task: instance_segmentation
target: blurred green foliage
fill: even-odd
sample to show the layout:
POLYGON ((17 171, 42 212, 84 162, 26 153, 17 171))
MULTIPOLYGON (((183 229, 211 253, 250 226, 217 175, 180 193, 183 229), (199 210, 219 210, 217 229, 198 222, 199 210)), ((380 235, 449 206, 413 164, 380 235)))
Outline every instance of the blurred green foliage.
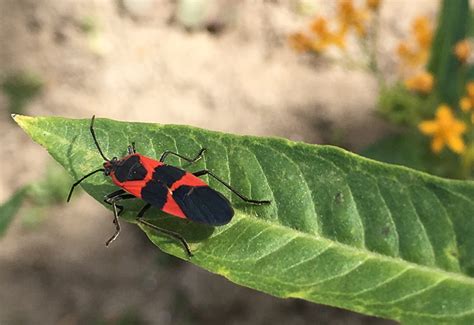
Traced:
POLYGON ((432 46, 430 61, 428 64, 428 69, 435 77, 435 91, 439 96, 440 101, 455 107, 457 106, 460 96, 464 90, 465 76, 463 65, 457 58, 454 52, 454 48, 457 42, 465 38, 470 22, 471 15, 469 9, 469 4, 468 0, 444 0, 441 5, 437 28, 432 46))
POLYGON ((130 309, 125 311, 115 319, 108 319, 100 318, 93 322, 93 324, 98 325, 112 325, 110 324, 119 325, 141 325, 148 324, 141 316, 138 312, 133 309, 130 309))
POLYGON ((94 34, 98 32, 98 23, 96 18, 92 16, 83 16, 79 21, 79 29, 85 34, 94 34))
POLYGON ((22 225, 30 228, 34 228, 42 222, 47 217, 50 207, 65 203, 65 199, 72 183, 70 176, 56 164, 50 164, 47 168, 43 177, 39 180, 29 185, 27 193, 28 206, 24 211, 22 215, 22 225))
POLYGON ((411 126, 416 126, 419 121, 433 113, 433 109, 438 100, 436 95, 418 95, 410 91, 402 84, 399 83, 395 85, 396 86, 383 88, 380 93, 378 107, 381 114, 391 122, 398 125, 411 126))
POLYGON ((441 154, 437 155, 430 151, 430 140, 418 132, 413 130, 409 130, 399 134, 391 135, 383 139, 368 147, 361 152, 362 155, 379 161, 383 161, 388 163, 401 165, 430 173, 436 175, 442 175, 449 178, 466 178, 463 169, 459 168, 460 162, 460 157, 452 152, 445 150, 441 154))
POLYGON ((22 188, 14 194, 4 203, 0 207, 0 237, 4 235, 9 225, 20 208, 22 204, 25 197, 26 192, 26 188, 22 188))
POLYGON ((29 186, 28 197, 34 205, 41 206, 47 206, 64 203, 72 183, 71 177, 58 165, 55 163, 48 166, 42 178, 29 186))
POLYGON ((51 207, 65 203, 66 198, 70 187, 72 183, 71 177, 61 168, 56 164, 52 164, 47 167, 43 177, 36 182, 26 185, 13 194, 12 197, 0 206, 0 236, 4 234, 9 225, 22 206, 26 205, 22 211, 22 224, 29 228, 33 228, 40 224, 46 217, 51 207))
POLYGON ((1 77, 0 86, 2 91, 9 100, 9 104, 8 108, 10 113, 22 114, 27 103, 40 94, 44 86, 44 83, 40 76, 31 72, 22 72, 17 72, 8 74, 2 78, 1 77))

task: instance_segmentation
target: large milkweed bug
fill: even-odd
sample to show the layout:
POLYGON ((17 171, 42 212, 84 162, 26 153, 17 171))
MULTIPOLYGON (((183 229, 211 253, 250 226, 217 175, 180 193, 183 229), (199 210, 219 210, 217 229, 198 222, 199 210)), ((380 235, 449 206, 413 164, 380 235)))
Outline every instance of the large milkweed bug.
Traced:
POLYGON ((120 225, 118 217, 123 211, 124 207, 116 203, 129 199, 139 198, 146 202, 142 209, 137 214, 136 221, 168 236, 180 242, 188 256, 193 256, 185 239, 177 233, 156 226, 143 219, 145 212, 152 206, 172 215, 189 220, 214 226, 228 224, 231 220, 234 213, 229 201, 220 193, 211 188, 198 177, 205 175, 209 175, 222 184, 241 199, 246 202, 259 205, 264 204, 269 204, 270 200, 254 200, 246 197, 235 190, 230 185, 207 169, 191 173, 177 167, 165 164, 166 158, 170 155, 176 156, 190 163, 196 163, 207 149, 201 149, 195 158, 188 158, 172 151, 164 151, 158 161, 137 153, 134 142, 128 146, 128 154, 120 159, 116 157, 109 159, 105 156, 98 143, 94 129, 95 116, 93 115, 90 126, 90 132, 99 153, 105 161, 102 168, 93 171, 85 175, 72 185, 67 200, 69 202, 75 187, 87 178, 99 172, 103 172, 105 176, 110 176, 112 180, 120 189, 109 194, 104 197, 104 202, 113 206, 114 216, 113 222, 116 227, 116 231, 106 242, 106 247, 117 238, 120 232, 120 225))

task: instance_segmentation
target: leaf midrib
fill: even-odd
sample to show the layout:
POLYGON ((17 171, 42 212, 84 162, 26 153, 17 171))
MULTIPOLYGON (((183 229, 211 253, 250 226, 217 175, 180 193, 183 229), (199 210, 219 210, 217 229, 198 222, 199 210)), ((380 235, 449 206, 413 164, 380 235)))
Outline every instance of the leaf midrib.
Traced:
MULTIPOLYGON (((442 269, 438 267, 432 266, 432 267, 408 261, 403 259, 380 254, 378 253, 363 249, 358 249, 343 243, 318 235, 314 235, 289 227, 279 224, 271 223, 265 220, 253 217, 239 211, 234 217, 231 227, 237 222, 241 220, 262 224, 269 228, 280 229, 293 232, 296 236, 291 236, 291 240, 300 237, 322 242, 326 243, 330 246, 335 247, 339 247, 350 252, 354 252, 358 255, 365 254, 367 258, 363 260, 372 258, 383 261, 391 262, 395 262, 406 266, 406 269, 416 269, 439 275, 441 277, 455 279, 470 285, 474 285, 474 279, 464 274, 451 272, 442 269)), ((257 262, 261 258, 235 259, 229 259, 215 256, 206 252, 199 252, 199 248, 196 253, 202 253, 217 260, 229 262, 257 262)), ((281 248, 281 247, 272 252, 272 253, 281 248)))

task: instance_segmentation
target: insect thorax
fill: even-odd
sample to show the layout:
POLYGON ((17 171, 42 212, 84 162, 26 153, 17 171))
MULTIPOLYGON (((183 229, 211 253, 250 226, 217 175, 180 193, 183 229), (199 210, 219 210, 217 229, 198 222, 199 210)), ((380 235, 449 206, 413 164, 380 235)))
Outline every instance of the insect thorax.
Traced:
POLYGON ((131 155, 117 161, 113 166, 113 170, 116 179, 120 182, 133 181, 146 179, 145 178, 148 172, 147 171, 140 161, 139 155, 131 155))

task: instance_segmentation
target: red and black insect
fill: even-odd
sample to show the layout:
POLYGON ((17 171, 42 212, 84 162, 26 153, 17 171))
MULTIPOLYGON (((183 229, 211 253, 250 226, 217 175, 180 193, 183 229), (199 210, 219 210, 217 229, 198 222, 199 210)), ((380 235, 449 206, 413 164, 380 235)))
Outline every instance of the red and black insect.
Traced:
POLYGON ((172 151, 165 151, 158 161, 135 152, 135 143, 128 147, 128 154, 120 159, 116 157, 109 159, 103 154, 96 137, 94 130, 95 115, 91 118, 90 131, 96 146, 100 154, 105 161, 102 168, 93 171, 84 176, 72 185, 67 200, 69 202, 74 189, 78 185, 85 179, 99 172, 103 172, 105 176, 110 176, 112 180, 120 189, 105 196, 104 202, 113 206, 114 222, 116 230, 112 237, 107 240, 106 247, 117 238, 120 232, 120 227, 118 216, 122 213, 124 208, 116 203, 124 200, 138 198, 146 202, 142 209, 138 212, 136 219, 139 222, 181 242, 187 254, 192 256, 189 246, 183 237, 177 233, 161 228, 142 219, 146 211, 151 207, 157 208, 169 214, 196 222, 214 226, 223 225, 230 222, 234 214, 230 202, 220 193, 211 188, 198 177, 208 175, 217 180, 245 202, 258 205, 271 203, 267 200, 254 200, 246 197, 235 190, 230 185, 208 170, 203 170, 191 173, 177 167, 165 164, 166 158, 170 155, 176 156, 190 163, 195 163, 201 158, 206 149, 201 149, 195 158, 188 158, 172 151))

